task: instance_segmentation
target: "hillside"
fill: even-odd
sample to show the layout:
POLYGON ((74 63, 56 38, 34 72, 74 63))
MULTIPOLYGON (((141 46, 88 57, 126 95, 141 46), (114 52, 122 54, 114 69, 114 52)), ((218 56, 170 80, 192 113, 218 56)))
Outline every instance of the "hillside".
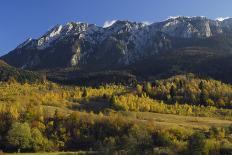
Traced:
POLYGON ((28 82, 33 83, 38 82, 42 82, 43 80, 41 75, 37 73, 31 71, 21 70, 23 69, 18 69, 14 67, 10 66, 4 62, 5 61, 0 60, 0 81, 3 82, 12 82, 16 81, 22 83, 28 82))
POLYGON ((219 51, 219 50, 207 47, 201 47, 193 46, 191 47, 186 47, 177 49, 174 51, 163 53, 137 62, 127 66, 114 69, 98 70, 95 68, 82 69, 74 68, 63 69, 47 71, 47 76, 49 80, 63 84, 88 85, 98 85, 106 83, 134 84, 137 80, 139 82, 153 80, 167 78, 171 76, 180 74, 193 73, 202 77, 208 78, 210 77, 217 80, 228 83, 232 83, 231 79, 232 71, 232 54, 225 54, 223 50, 219 51))
POLYGON ((169 78, 164 80, 160 80, 149 83, 144 84, 144 88, 146 93, 152 98, 164 101, 166 103, 172 104, 176 103, 185 104, 200 105, 211 106, 215 106, 219 108, 227 108, 231 109, 232 107, 232 86, 215 80, 209 79, 202 79, 197 77, 192 74, 189 74, 185 75, 180 75, 169 78))
POLYGON ((229 83, 231 83, 231 62, 232 54, 224 54, 222 49, 221 51, 214 49, 206 47, 200 47, 194 46, 190 47, 180 48, 174 51, 167 53, 161 54, 156 57, 151 57, 145 60, 135 64, 129 66, 127 70, 131 70, 131 73, 138 76, 143 77, 146 79, 151 78, 155 78, 157 79, 171 77, 169 76, 185 73, 192 73, 203 76, 209 77, 229 83))

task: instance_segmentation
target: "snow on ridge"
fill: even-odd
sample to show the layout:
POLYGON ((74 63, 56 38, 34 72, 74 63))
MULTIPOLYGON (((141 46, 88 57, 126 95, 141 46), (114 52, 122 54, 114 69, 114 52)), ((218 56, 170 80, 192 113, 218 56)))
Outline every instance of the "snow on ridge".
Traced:
MULTIPOLYGON (((165 20, 176 19, 181 17, 185 17, 183 16, 170 16, 165 20)), ((188 16, 188 18, 189 18, 189 17, 188 16)))
POLYGON ((189 18, 187 19, 196 18, 208 18, 205 16, 169 16, 166 20, 174 19, 183 18, 189 18))
POLYGON ((110 27, 111 26, 116 22, 118 21, 116 20, 108 20, 104 22, 103 27, 104 28, 110 27))
POLYGON ((230 17, 217 17, 216 20, 221 22, 225 20, 232 18, 230 17))
POLYGON ((57 30, 56 30, 51 33, 50 32, 50 37, 56 37, 54 36, 59 35, 63 27, 64 26, 60 25, 57 30))
POLYGON ((59 26, 55 26, 52 30, 51 28, 51 31, 49 31, 42 37, 38 40, 37 48, 39 49, 43 49, 48 47, 52 41, 53 41, 58 38, 61 33, 63 26, 61 25, 57 25, 59 26))
POLYGON ((41 50, 49 47, 52 42, 60 38, 62 38, 67 35, 72 34, 79 33, 81 31, 86 31, 86 27, 88 27, 88 24, 85 25, 85 23, 77 22, 69 22, 63 25, 58 25, 53 28, 45 34, 45 35, 38 39, 37 49, 39 49, 41 50), (75 26, 75 24, 77 25, 79 26, 75 26))
MULTIPOLYGON (((121 23, 120 22, 120 20, 109 20, 104 23, 103 27, 101 26, 97 26, 93 24, 90 24, 82 22, 69 22, 65 24, 56 26, 42 36, 37 39, 32 41, 38 41, 32 46, 36 46, 39 49, 43 49, 49 47, 53 42, 65 37, 65 36, 70 35, 79 35, 80 33, 80 38, 85 38, 89 41, 94 42, 99 42, 103 40, 106 37, 112 34, 113 33, 123 33, 123 30, 119 29, 122 27, 116 25, 113 30, 109 29, 111 30, 103 29, 110 27, 117 22, 121 23)), ((142 33, 149 30, 145 30, 152 24, 154 24, 157 22, 153 23, 148 21, 139 22, 141 23, 126 21, 121 21, 125 22, 125 26, 126 30, 124 31, 129 31, 132 33, 136 33, 137 35, 137 30, 141 30, 138 28, 143 28, 143 29, 142 33)), ((204 16, 171 16, 166 20, 165 21, 167 22, 163 27, 167 29, 171 29, 168 27, 172 26, 174 27, 179 22, 178 18, 190 20, 193 18, 193 22, 195 20, 207 18, 204 16)), ((27 40, 18 46, 17 48, 21 48, 27 45, 32 39, 30 38, 31 39, 27 40)), ((231 17, 219 17, 215 20, 219 21, 223 21, 231 17)), ((123 24, 124 27, 124 23, 123 24)))
POLYGON ((147 21, 142 21, 142 24, 146 25, 150 25, 154 23, 153 22, 147 21))

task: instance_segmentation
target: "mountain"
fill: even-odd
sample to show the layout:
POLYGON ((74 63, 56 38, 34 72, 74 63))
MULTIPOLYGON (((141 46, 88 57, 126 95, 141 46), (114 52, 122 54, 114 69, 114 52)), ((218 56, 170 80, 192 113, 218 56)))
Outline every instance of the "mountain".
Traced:
POLYGON ((23 69, 18 69, 7 64, 4 61, 0 60, 0 81, 3 82, 12 81, 16 81, 21 83, 30 82, 28 83, 42 82, 43 80, 42 75, 39 74, 31 71, 21 70, 23 69))
MULTIPOLYGON (((111 70, 129 70, 129 74, 153 76, 159 77, 160 76, 172 74, 175 72, 193 72, 199 74, 203 74, 217 78, 224 74, 223 78, 227 83, 231 78, 231 67, 232 47, 232 19, 228 19, 221 21, 209 19, 205 17, 174 17, 164 21, 148 25, 141 23, 126 21, 117 21, 111 26, 104 28, 93 24, 70 22, 64 25, 57 25, 38 39, 32 39, 30 38, 13 50, 1 58, 9 64, 18 68, 33 70, 44 70, 53 71, 58 69, 75 68, 70 71, 72 75, 76 72, 99 72, 111 70), (222 73, 225 69, 226 73, 222 73), (226 61, 230 64, 225 64, 226 61)), ((71 74, 61 70, 62 76, 70 75, 71 74)))

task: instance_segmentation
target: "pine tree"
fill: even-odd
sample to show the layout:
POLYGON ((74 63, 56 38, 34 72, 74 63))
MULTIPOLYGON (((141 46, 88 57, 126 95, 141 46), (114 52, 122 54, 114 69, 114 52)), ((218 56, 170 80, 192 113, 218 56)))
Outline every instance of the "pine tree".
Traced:
POLYGON ((199 101, 200 99, 200 104, 206 105, 207 98, 206 95, 207 97, 205 90, 204 82, 202 80, 199 85, 200 92, 199 101))
POLYGON ((170 94, 173 104, 174 102, 174 98, 176 95, 176 91, 174 86, 172 85, 170 89, 170 94))

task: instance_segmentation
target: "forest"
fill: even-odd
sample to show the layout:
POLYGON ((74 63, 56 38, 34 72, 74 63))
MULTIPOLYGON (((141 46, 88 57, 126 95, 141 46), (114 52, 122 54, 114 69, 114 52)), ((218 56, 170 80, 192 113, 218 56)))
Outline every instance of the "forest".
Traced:
POLYGON ((26 82, 17 82, 17 80, 11 78, 7 81, 0 83, 0 150, 3 152, 48 152, 71 151, 75 152, 82 151, 86 154, 136 154, 141 155, 160 154, 208 155, 231 154, 232 150, 232 86, 212 79, 206 79, 200 78, 192 74, 188 74, 170 77, 166 79, 136 83, 130 85, 112 84, 106 84, 94 87, 66 86, 46 81, 39 81, 34 83, 26 82))

